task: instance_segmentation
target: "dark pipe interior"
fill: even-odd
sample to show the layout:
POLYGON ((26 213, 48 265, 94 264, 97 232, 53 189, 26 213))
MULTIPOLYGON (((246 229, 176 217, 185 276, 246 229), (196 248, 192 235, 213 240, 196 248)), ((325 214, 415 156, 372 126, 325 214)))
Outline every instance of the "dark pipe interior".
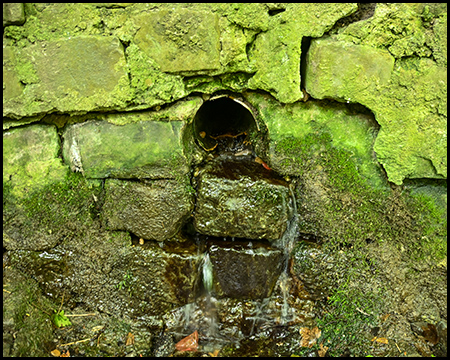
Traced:
POLYGON ((242 134, 247 135, 256 130, 256 123, 252 113, 242 104, 226 96, 206 101, 199 109, 194 119, 194 136, 197 140, 202 148, 208 151, 213 149, 217 142, 215 138, 228 135, 235 136, 242 134))

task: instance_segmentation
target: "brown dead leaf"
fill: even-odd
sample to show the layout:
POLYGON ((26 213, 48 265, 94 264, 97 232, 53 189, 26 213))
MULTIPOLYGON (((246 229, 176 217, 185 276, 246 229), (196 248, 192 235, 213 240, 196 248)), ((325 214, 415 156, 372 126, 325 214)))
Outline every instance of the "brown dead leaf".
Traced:
POLYGON ((197 329, 196 331, 188 336, 179 341, 175 346, 177 351, 197 351, 198 345, 198 334, 197 329))
POLYGON ((53 350, 51 351, 51 355, 55 357, 59 357, 61 353, 58 349, 53 350))
POLYGON ((381 315, 381 318, 382 322, 385 322, 390 315, 388 312, 387 314, 385 314, 381 315))
POLYGON ((319 327, 313 327, 315 328, 311 329, 304 327, 305 328, 300 328, 300 333, 302 337, 300 344, 301 347, 307 347, 311 348, 316 342, 317 340, 321 335, 321 330, 317 328, 319 327))
POLYGON ((323 343, 321 343, 319 344, 320 348, 318 351, 318 353, 319 357, 323 357, 325 356, 327 351, 329 347, 325 346, 323 346, 323 343))
POLYGON ((127 336, 125 346, 133 345, 135 342, 135 338, 133 334, 129 332, 127 336))

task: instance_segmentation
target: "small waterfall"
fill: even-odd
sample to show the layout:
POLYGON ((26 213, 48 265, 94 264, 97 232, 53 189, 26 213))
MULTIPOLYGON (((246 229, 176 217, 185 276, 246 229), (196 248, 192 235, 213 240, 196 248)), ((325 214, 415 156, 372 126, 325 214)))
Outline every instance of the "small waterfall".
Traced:
POLYGON ((216 336, 218 328, 217 319, 216 300, 212 294, 214 282, 213 275, 213 269, 209 254, 207 251, 203 259, 202 273, 203 279, 203 284, 205 292, 205 319, 208 324, 208 329, 206 329, 206 334, 208 337, 212 337, 216 336))
POLYGON ((212 264, 210 260, 209 254, 207 251, 203 259, 202 273, 203 277, 203 284, 205 291, 206 289, 207 294, 211 293, 213 289, 213 271, 212 264))
POLYGON ((286 230, 280 239, 274 243, 275 246, 284 250, 284 270, 280 276, 279 280, 279 284, 283 297, 283 303, 281 313, 281 322, 284 324, 295 319, 295 316, 292 312, 288 303, 289 292, 290 288, 289 267, 289 263, 290 255, 297 239, 298 231, 298 215, 295 195, 293 190, 293 186, 290 186, 291 199, 293 212, 291 217, 288 222, 286 230))

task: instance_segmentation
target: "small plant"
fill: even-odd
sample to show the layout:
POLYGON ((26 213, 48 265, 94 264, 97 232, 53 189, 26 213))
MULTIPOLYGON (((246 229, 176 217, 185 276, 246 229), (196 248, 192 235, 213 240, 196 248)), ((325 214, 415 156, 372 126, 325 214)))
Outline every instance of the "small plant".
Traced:
POLYGON ((72 325, 70 321, 64 313, 64 310, 62 310, 58 312, 55 310, 52 311, 54 312, 51 316, 51 318, 56 327, 60 328, 61 327, 68 326, 72 325))
POLYGON ((128 271, 123 275, 123 280, 120 281, 116 286, 116 288, 120 290, 123 288, 130 288, 130 282, 132 279, 132 274, 130 270, 126 270, 128 271))

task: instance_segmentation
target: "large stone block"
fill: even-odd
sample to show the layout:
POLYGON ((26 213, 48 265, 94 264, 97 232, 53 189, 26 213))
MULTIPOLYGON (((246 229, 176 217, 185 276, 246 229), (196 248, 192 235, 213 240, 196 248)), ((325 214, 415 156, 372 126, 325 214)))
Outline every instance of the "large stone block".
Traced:
POLYGON ((307 57, 307 63, 305 81, 306 90, 315 98, 332 98, 350 102, 358 102, 368 106, 368 100, 372 100, 372 94, 388 84, 394 65, 394 59, 387 50, 377 49, 371 47, 336 41, 330 38, 312 40, 307 57))
POLYGON ((46 251, 23 251, 11 253, 11 263, 13 267, 33 277, 48 296, 59 299, 64 294, 65 303, 72 305, 80 304, 92 310, 120 316, 136 317, 146 315, 162 316, 165 312, 193 301, 199 289, 200 273, 199 269, 202 259, 202 255, 195 244, 189 241, 163 244, 149 241, 143 245, 133 244, 127 232, 102 232, 93 231, 86 235, 79 236, 46 251))
POLYGON ((446 132, 447 100, 446 80, 448 71, 430 59, 424 58, 408 58, 397 60, 394 67, 394 58, 385 50, 372 48, 366 45, 358 45, 329 38, 313 41, 307 57, 306 89, 313 97, 321 99, 329 98, 349 102, 357 102, 366 106, 374 112, 375 117, 381 128, 374 145, 374 149, 380 162, 386 170, 389 180, 400 185, 405 178, 446 178, 447 174, 446 160, 447 156, 445 137, 446 132))
POLYGON ((113 37, 85 36, 81 36, 48 41, 23 48, 15 48, 17 62, 15 68, 22 82, 27 85, 22 97, 14 98, 14 101, 4 102, 4 116, 16 117, 29 116, 43 112, 57 110, 63 112, 88 111, 116 106, 120 107, 125 105, 125 101, 129 100, 129 81, 126 69, 126 62, 122 46, 119 40, 113 37))
POLYGON ((238 244, 233 242, 228 244, 212 245, 209 250, 210 261, 211 261, 214 291, 218 297, 226 297, 242 299, 262 299, 270 296, 277 280, 285 266, 283 250, 273 248, 269 248, 257 243, 253 245, 245 244, 238 244))
POLYGON ((11 188, 11 193, 18 197, 22 197, 35 191, 49 184, 62 181, 67 173, 68 169, 61 161, 58 155, 60 148, 60 140, 55 127, 47 125, 33 125, 21 128, 11 129, 3 133, 3 185, 8 184, 11 188))
POLYGON ((135 37, 135 42, 146 54, 157 62, 163 72, 183 72, 219 69, 220 63, 219 58, 220 44, 219 40, 218 19, 216 15, 202 11, 195 11, 184 9, 177 9, 177 11, 167 10, 162 10, 140 16, 136 21, 140 28, 135 37))
POLYGON ((108 228, 114 230, 126 230, 142 238, 162 241, 173 237, 180 229, 184 222, 190 215, 193 209, 193 198, 189 191, 188 181, 182 182, 175 180, 158 180, 142 183, 111 179, 107 179, 105 183, 106 196, 103 211, 103 221, 108 228))
POLYGON ((292 215, 292 205, 288 183, 284 180, 254 161, 231 160, 225 161, 219 159, 219 161, 211 161, 202 171, 198 177, 198 191, 196 207, 194 217, 194 225, 198 232, 207 235, 217 236, 275 240, 280 238, 286 229, 288 221, 292 215))
MULTIPOLYGON (((64 140, 63 155, 66 163, 70 164, 72 170, 83 172, 87 178, 104 178, 108 177, 119 178, 173 178, 188 172, 189 168, 183 149, 181 138, 184 123, 180 121, 140 121, 120 126, 112 124, 106 121, 97 120, 73 125, 64 132, 64 140)), ((142 113, 137 118, 142 119, 142 113)), ((133 117, 133 113, 128 116, 133 117)))

